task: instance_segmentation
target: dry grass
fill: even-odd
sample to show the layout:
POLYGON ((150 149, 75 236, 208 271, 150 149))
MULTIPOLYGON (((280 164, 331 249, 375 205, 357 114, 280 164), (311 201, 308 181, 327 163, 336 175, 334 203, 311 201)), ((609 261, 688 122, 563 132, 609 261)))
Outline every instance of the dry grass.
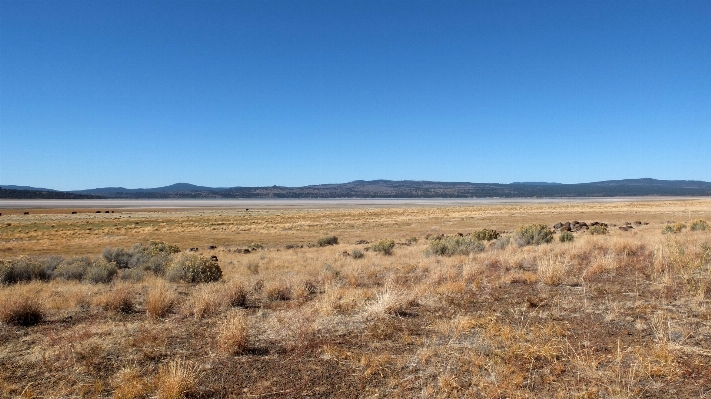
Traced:
POLYGON ((43 320, 45 313, 44 307, 33 293, 33 289, 37 284, 28 284, 7 288, 0 289, 0 321, 6 324, 20 326, 31 326, 41 322, 43 320))
POLYGON ((153 318, 162 318, 168 315, 176 306, 178 302, 178 298, 174 291, 167 283, 157 282, 151 288, 147 296, 145 306, 147 314, 153 318))
POLYGON ((248 338, 249 328, 247 322, 247 318, 241 313, 236 313, 223 322, 218 330, 217 343, 219 351, 231 355, 236 355, 244 353, 248 348, 248 338))
POLYGON ((156 391, 158 399, 178 399, 183 398, 197 388, 199 375, 199 366, 195 365, 188 361, 176 359, 160 369, 156 379, 156 391))
MULTIPOLYGON (((686 229, 674 234, 662 234, 663 221, 688 222, 690 208, 694 218, 709 219, 709 201, 681 201, 649 204, 534 205, 401 209, 345 209, 237 212, 227 211, 148 213, 80 216, 92 227, 94 248, 131 246, 120 240, 146 241, 158 238, 185 248, 198 247, 197 255, 218 257, 223 280, 211 283, 170 282, 151 273, 106 284, 77 281, 52 280, 0 286, 0 396, 5 397, 283 397, 594 397, 703 397, 711 388, 711 231, 686 229), (518 225, 568 220, 615 222, 639 220, 650 222, 625 232, 612 227, 607 235, 576 233, 574 242, 516 246, 511 233, 518 225), (425 234, 464 234, 486 228, 508 231, 496 242, 486 243, 482 249, 444 256, 432 255, 425 234), (367 243, 391 236, 396 244, 390 256, 374 254, 367 243), (340 245, 296 248, 328 234, 338 235, 340 245), (44 320, 34 326, 8 314, 28 314, 27 309, 38 309, 44 320), (259 249, 242 252, 252 242, 265 244, 259 249), (354 249, 366 253, 362 259, 353 258, 354 249), (217 244, 217 249, 207 249, 204 243, 217 244)), ((90 237, 70 230, 79 224, 61 215, 32 216, 22 227, 23 238, 17 242, 19 230, 4 231, 0 248, 14 246, 2 256, 9 259, 24 248, 38 248, 20 255, 56 250, 58 255, 99 255, 74 246, 74 237, 90 237), (57 225, 38 230, 43 236, 23 233, 29 225, 57 225)))

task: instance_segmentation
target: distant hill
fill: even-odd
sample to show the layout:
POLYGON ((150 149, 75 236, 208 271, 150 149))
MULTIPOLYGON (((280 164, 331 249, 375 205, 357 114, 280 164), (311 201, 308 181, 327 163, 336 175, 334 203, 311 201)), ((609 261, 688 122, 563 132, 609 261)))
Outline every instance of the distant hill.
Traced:
POLYGON ((662 180, 644 178, 573 184, 568 184, 541 182, 518 182, 509 184, 489 183, 378 180, 368 181, 359 180, 340 184, 326 184, 297 187, 272 186, 266 187, 248 187, 214 188, 181 183, 163 187, 144 189, 104 188, 76 191, 72 193, 97 195, 107 198, 296 198, 485 198, 489 197, 510 198, 543 197, 606 197, 629 196, 711 196, 711 183, 702 181, 662 180))
POLYGON ((57 190, 27 186, 6 185, 0 185, 0 188, 5 189, 23 190, 42 191, 57 191, 57 190))
POLYGON ((78 194, 74 193, 51 190, 26 190, 14 189, 0 188, 0 199, 100 199, 105 197, 78 194))
POLYGON ((214 188, 194 185, 187 183, 178 183, 163 187, 143 189, 129 189, 121 187, 108 187, 73 191, 74 193, 85 194, 95 194, 100 195, 110 193, 108 194, 123 193, 131 194, 148 193, 176 193, 199 192, 208 192, 225 190, 225 188, 214 188))

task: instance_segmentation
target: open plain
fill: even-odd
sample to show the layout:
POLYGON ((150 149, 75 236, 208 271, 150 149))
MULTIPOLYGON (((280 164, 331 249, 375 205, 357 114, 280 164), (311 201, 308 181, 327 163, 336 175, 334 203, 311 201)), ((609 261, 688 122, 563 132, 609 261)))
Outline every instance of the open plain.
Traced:
POLYGON ((205 206, 125 206, 100 202, 86 206, 41 206, 31 203, 3 207, 0 219, 0 395, 8 397, 116 397, 120 398, 239 397, 321 397, 628 398, 711 397, 711 230, 697 220, 711 221, 711 199, 658 199, 648 200, 515 200, 482 202, 380 201, 276 203, 255 201, 205 206), (557 231, 551 242, 533 243, 522 241, 520 225, 542 224, 552 231, 554 224, 569 221, 606 223, 606 231, 580 229, 565 243, 557 231), (218 275, 205 273, 184 265, 220 266, 218 275), (497 233, 483 239, 468 238, 487 228, 497 233))

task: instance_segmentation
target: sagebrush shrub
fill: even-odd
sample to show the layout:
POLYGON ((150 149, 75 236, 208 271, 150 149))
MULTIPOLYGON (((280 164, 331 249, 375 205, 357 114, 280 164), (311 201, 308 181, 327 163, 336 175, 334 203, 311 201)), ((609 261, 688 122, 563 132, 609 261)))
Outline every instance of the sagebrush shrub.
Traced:
POLYGON ((23 257, 2 261, 0 261, 0 284, 12 284, 22 282, 28 282, 34 280, 45 281, 51 279, 54 271, 58 264, 62 262, 63 258, 57 256, 43 257, 23 257))
POLYGON ((130 263, 133 256, 131 252, 126 250, 122 248, 112 248, 106 247, 103 251, 102 255, 105 260, 110 263, 114 263, 118 269, 129 268, 130 263))
POLYGON ((679 233, 688 227, 685 224, 681 223, 673 223, 675 224, 670 224, 664 227, 662 231, 663 234, 674 233, 674 234, 679 233))
POLYGON ((371 249, 375 252, 379 252, 385 255, 391 255, 392 251, 395 246, 394 240, 390 239, 383 239, 371 245, 371 249))
POLYGON ((520 227, 515 231, 514 235, 516 242, 519 246, 534 245, 539 245, 545 243, 550 243, 553 239, 553 233, 546 225, 540 224, 528 224, 520 227))
POLYGON ((117 273, 117 268, 115 264, 106 262, 104 259, 100 259, 93 262, 86 270, 84 275, 84 279, 89 281, 93 283, 109 283, 114 277, 117 273))
POLYGON ((461 255, 465 255, 482 252, 485 250, 485 244, 480 240, 473 236, 446 236, 444 237, 438 237, 430 241, 428 253, 434 255, 446 256, 461 255))
POLYGON ((179 254, 173 260, 166 271, 166 278, 170 281, 175 282, 179 281, 189 283, 200 283, 216 281, 222 279, 222 271, 219 265, 215 262, 209 259, 197 255, 179 254))
POLYGON ((325 236, 327 237, 322 237, 317 240, 317 244, 320 248, 321 247, 338 244, 338 238, 335 236, 325 236))
MULTIPOLYGON (((574 236, 571 232, 565 231, 560 234, 559 239, 560 242, 570 242, 574 241, 574 236)), ((592 227, 596 227, 598 226, 594 226, 592 227)))
POLYGON ((65 260, 59 265, 57 267, 54 272, 54 277, 66 280, 73 280, 80 281, 84 279, 84 276, 88 268, 93 264, 89 257, 83 256, 85 257, 72 257, 65 260))
POLYGON ((482 241, 489 241, 493 240, 498 239, 500 235, 496 230, 487 229, 483 229, 475 232, 471 235, 476 239, 482 241))
POLYGON ((359 249, 355 249, 351 251, 351 257, 355 259, 360 259, 364 257, 364 252, 359 249))
POLYGON ((588 229, 588 233, 592 235, 604 235, 608 234, 608 228, 602 225, 594 225, 588 229))
POLYGON ((704 231, 708 229, 709 227, 708 223, 704 220, 699 219, 694 221, 690 224, 690 230, 693 231, 704 231))

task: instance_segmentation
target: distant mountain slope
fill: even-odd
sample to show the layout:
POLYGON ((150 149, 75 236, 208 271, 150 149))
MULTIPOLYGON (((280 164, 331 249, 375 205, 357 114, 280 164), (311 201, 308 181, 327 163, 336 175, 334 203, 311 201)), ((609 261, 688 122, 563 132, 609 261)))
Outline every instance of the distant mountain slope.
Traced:
POLYGON ((177 183, 175 184, 163 187, 143 189, 129 189, 121 187, 108 187, 73 191, 74 193, 87 194, 95 194, 100 195, 108 193, 183 193, 187 192, 214 191, 220 191, 226 188, 214 188, 194 185, 187 183, 177 183))
POLYGON ((23 190, 0 188, 0 199, 100 199, 105 197, 90 195, 85 195, 68 192, 49 190, 23 190))
POLYGON ((57 190, 42 188, 27 186, 7 185, 0 185, 0 188, 5 189, 23 190, 42 191, 57 191, 57 190))
POLYGON ((250 187, 212 188, 180 183, 169 186, 150 189, 105 188, 89 190, 76 191, 76 193, 101 195, 107 198, 475 198, 498 197, 506 198, 525 197, 604 197, 627 196, 711 196, 711 183, 700 181, 670 181, 645 178, 607 181, 575 184, 569 184, 538 182, 520 182, 508 184, 490 183, 375 180, 371 181, 359 180, 341 184, 326 184, 295 187, 274 186, 268 187, 250 187))

